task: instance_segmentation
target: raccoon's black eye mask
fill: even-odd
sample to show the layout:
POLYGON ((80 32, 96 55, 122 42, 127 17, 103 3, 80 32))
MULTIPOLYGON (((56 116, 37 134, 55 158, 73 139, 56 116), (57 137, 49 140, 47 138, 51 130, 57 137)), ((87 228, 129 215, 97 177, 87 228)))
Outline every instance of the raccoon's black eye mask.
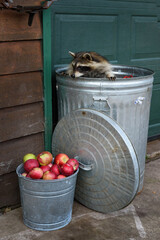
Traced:
POLYGON ((79 71, 85 72, 86 71, 90 71, 90 67, 84 66, 78 66, 77 69, 79 71))

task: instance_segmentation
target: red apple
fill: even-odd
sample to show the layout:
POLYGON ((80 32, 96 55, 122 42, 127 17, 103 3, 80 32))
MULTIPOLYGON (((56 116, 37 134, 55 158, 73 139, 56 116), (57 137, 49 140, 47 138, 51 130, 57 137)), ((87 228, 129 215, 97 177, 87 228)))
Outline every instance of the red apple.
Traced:
POLYGON ((30 153, 26 154, 25 154, 23 158, 23 162, 24 164, 27 160, 32 159, 36 159, 36 156, 34 154, 30 153))
POLYGON ((49 166, 50 168, 54 165, 51 163, 50 163, 46 166, 49 166))
POLYGON ((29 172, 26 177, 28 178, 32 178, 29 176, 29 172))
POLYGON ((54 163, 60 166, 63 166, 69 159, 69 158, 66 154, 62 153, 60 153, 56 155, 54 161, 54 163))
POLYGON ((57 176, 57 180, 58 179, 66 178, 66 176, 65 176, 61 174, 57 176))
POLYGON ((37 159, 40 165, 47 165, 52 162, 53 158, 52 154, 51 153, 47 151, 44 151, 40 153, 37 157, 37 159))
POLYGON ((50 171, 48 171, 43 174, 43 179, 46 180, 52 180, 57 178, 57 175, 54 173, 50 171))
POLYGON ((69 176, 73 174, 74 172, 73 166, 67 163, 63 165, 61 169, 62 174, 66 176, 69 176))
POLYGON ((66 162, 69 164, 73 166, 74 171, 76 171, 79 167, 79 163, 77 159, 70 159, 66 162))
POLYGON ((53 164, 53 165, 50 170, 50 171, 55 173, 57 175, 61 174, 60 173, 60 168, 57 164, 53 164))
POLYGON ((42 178, 43 174, 43 172, 41 168, 39 167, 35 168, 34 168, 29 172, 29 176, 33 179, 38 179, 42 178))
POLYGON ((38 167, 39 167, 39 162, 35 159, 31 159, 27 160, 24 164, 24 168, 26 172, 30 172, 33 168, 38 167))
POLYGON ((25 177, 27 176, 27 172, 23 172, 21 175, 25 177))
POLYGON ((45 172, 50 170, 50 167, 47 165, 39 167, 42 169, 42 170, 44 174, 45 172))

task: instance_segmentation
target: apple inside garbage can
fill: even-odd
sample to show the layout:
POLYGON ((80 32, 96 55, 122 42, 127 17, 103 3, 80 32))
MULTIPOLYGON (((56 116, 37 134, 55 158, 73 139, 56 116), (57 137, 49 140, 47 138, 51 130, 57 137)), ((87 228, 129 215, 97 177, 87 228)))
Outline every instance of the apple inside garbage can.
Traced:
POLYGON ((66 162, 69 164, 73 166, 75 172, 79 167, 79 163, 77 159, 70 159, 66 162))
POLYGON ((60 153, 56 155, 54 161, 54 163, 60 166, 63 166, 69 159, 69 158, 66 154, 62 153, 60 153))
POLYGON ((51 163, 50 163, 46 166, 49 166, 50 168, 54 165, 51 163))
POLYGON ((50 167, 48 165, 44 165, 40 167, 42 170, 44 174, 45 172, 50 170, 50 167))
POLYGON ((57 178, 57 175, 54 173, 50 171, 48 171, 44 173, 43 176, 43 180, 52 180, 57 178))
POLYGON ((47 151, 44 151, 40 153, 37 157, 37 159, 40 165, 47 165, 51 163, 53 159, 53 157, 51 153, 47 151))
POLYGON ((43 172, 41 168, 39 167, 35 168, 34 168, 29 172, 29 176, 33 179, 41 179, 43 175, 43 172))
POLYGON ((63 175, 68 176, 72 175, 74 172, 73 166, 67 163, 65 164, 61 167, 61 171, 63 175))
POLYGON ((67 177, 65 176, 61 174, 57 176, 57 179, 62 179, 67 177))
POLYGON ((24 168, 26 172, 30 172, 33 168, 38 167, 39 167, 39 162, 35 159, 31 159, 27 160, 24 164, 24 168))
POLYGON ((37 159, 37 158, 34 154, 30 153, 26 154, 25 154, 23 158, 23 162, 24 164, 27 160, 32 159, 37 159))
POLYGON ((50 171, 54 172, 57 176, 60 174, 60 168, 57 164, 53 164, 53 165, 50 170, 50 171))
POLYGON ((21 175, 25 177, 26 177, 28 173, 27 172, 23 172, 21 175))

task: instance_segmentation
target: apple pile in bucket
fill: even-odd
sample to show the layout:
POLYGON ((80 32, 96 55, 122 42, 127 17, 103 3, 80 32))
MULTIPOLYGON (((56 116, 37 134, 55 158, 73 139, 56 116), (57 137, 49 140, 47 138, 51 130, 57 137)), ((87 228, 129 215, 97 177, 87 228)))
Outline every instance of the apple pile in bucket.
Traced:
POLYGON ((43 151, 37 156, 31 153, 26 154, 23 158, 24 168, 25 172, 22 173, 22 176, 27 177, 33 179, 41 179, 46 180, 61 179, 67 177, 75 173, 79 167, 79 162, 75 159, 70 159, 66 154, 62 153, 57 154, 54 159, 54 163, 53 161, 53 157, 51 153, 47 151, 43 151))

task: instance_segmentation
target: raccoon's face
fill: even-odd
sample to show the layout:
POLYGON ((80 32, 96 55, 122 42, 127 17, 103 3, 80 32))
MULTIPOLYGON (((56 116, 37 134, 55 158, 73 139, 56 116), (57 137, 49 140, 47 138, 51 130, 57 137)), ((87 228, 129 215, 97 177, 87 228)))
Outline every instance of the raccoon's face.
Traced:
POLYGON ((85 65, 78 62, 79 63, 76 63, 72 62, 72 70, 73 68, 72 72, 73 71, 71 75, 72 78, 82 77, 83 76, 87 76, 90 71, 91 71, 91 67, 85 65))
POLYGON ((85 76, 83 77, 88 76, 89 73, 92 69, 91 64, 91 60, 92 62, 90 55, 88 55, 85 53, 79 53, 75 54, 70 52, 70 53, 74 58, 71 63, 70 66, 70 75, 73 79, 74 78, 85 76))

